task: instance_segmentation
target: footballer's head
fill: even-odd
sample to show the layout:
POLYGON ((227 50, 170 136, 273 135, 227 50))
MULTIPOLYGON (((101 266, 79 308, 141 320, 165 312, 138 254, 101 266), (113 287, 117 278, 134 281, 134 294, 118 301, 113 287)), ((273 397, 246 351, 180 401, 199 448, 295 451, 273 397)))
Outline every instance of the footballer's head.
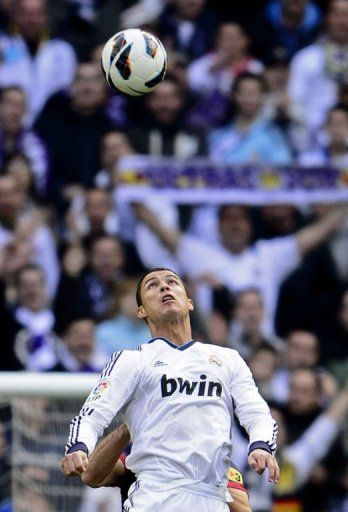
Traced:
POLYGON ((188 296, 187 289, 184 283, 178 275, 170 269, 166 268, 152 268, 140 278, 137 288, 136 297, 138 308, 138 317, 143 319, 148 323, 152 323, 175 320, 188 315, 194 308, 192 300, 188 296))

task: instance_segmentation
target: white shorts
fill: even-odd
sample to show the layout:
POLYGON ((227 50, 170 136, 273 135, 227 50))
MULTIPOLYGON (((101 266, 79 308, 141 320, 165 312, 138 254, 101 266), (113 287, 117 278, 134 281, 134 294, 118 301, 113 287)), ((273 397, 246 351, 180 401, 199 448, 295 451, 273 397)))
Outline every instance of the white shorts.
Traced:
POLYGON ((124 504, 124 512, 230 512, 226 502, 222 497, 214 496, 203 491, 197 486, 193 489, 185 487, 176 487, 171 489, 166 485, 157 484, 141 481, 137 481, 129 488, 128 498, 124 504))

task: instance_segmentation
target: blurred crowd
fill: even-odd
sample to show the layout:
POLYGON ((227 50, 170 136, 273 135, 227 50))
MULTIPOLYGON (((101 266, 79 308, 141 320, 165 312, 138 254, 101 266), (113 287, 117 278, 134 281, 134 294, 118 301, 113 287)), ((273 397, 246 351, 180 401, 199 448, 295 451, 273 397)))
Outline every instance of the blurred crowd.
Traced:
MULTIPOLYGON (((266 205, 256 208, 239 205, 177 205, 162 201, 132 205, 118 202, 116 192, 119 185, 118 160, 126 155, 143 154, 183 159, 200 156, 224 163, 312 166, 318 174, 324 166, 337 168, 342 174, 342 183, 348 183, 348 0, 250 0, 243 2, 199 0, 0 0, 0 306, 1 348, 0 371, 99 372, 114 350, 133 349, 150 338, 147 326, 136 317, 135 291, 137 280, 145 268, 168 266, 184 275, 196 306, 193 316, 194 339, 237 349, 249 364, 262 394, 272 405, 283 435, 281 453, 297 453, 284 459, 284 479, 273 497, 244 468, 254 511, 342 512, 348 508, 348 447, 339 433, 348 405, 339 394, 348 374, 348 205, 266 205), (138 26, 159 35, 168 53, 168 71, 165 79, 148 97, 133 99, 108 88, 100 70, 100 57, 104 42, 117 30, 138 26), (341 398, 340 414, 324 414, 341 398), (304 470, 299 461, 312 456, 312 465, 304 470), (295 484, 294 471, 302 475, 295 484), (311 441, 311 456, 305 451, 311 441)), ((236 431, 239 446, 244 446, 244 432, 236 431)))

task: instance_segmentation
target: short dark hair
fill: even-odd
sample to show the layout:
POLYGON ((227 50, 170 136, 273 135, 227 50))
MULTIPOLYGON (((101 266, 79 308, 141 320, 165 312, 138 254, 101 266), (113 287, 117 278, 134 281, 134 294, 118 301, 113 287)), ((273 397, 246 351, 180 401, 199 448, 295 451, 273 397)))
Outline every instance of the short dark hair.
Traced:
POLYGON ((233 95, 237 92, 239 88, 241 83, 244 81, 251 80, 255 82, 259 85, 261 92, 263 93, 267 92, 267 85, 263 75, 258 74, 246 71, 239 74, 233 83, 232 88, 232 93, 233 95))
POLYGON ((136 294, 136 299, 137 305, 139 308, 142 304, 141 291, 141 287, 143 282, 147 275, 148 275, 154 272, 164 271, 168 271, 171 272, 178 277, 183 284, 186 291, 187 293, 187 288, 185 284, 177 273, 171 269, 166 267, 154 267, 143 273, 140 278, 137 285, 136 294))

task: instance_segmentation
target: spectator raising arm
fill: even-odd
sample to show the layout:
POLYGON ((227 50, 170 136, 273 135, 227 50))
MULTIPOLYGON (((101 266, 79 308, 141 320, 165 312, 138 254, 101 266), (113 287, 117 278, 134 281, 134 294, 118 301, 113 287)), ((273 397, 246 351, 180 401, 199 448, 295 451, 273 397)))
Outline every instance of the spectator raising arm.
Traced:
POLYGON ((304 256, 327 239, 329 237, 336 231, 348 216, 348 206, 341 206, 336 208, 335 208, 329 212, 317 221, 302 229, 296 234, 300 254, 304 256))

